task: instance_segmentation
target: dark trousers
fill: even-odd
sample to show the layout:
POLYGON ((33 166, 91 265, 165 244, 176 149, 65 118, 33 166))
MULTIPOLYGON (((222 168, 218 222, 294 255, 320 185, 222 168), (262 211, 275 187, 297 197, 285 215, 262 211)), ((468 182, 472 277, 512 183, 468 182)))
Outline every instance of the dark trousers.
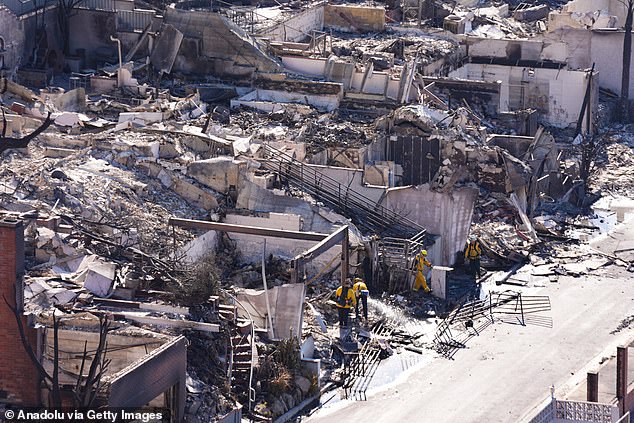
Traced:
POLYGON ((346 327, 348 326, 349 312, 349 308, 342 307, 338 307, 338 309, 339 323, 340 327, 346 327))
POLYGON ((366 320, 368 319, 368 304, 367 306, 368 299, 367 295, 362 295, 358 298, 357 299, 356 306, 355 311, 356 309, 356 315, 357 319, 359 317, 359 313, 360 303, 362 303, 363 309, 363 315, 366 320))
POLYGON ((481 277, 480 260, 479 256, 476 258, 469 259, 469 274, 474 278, 479 277, 477 278, 481 277))

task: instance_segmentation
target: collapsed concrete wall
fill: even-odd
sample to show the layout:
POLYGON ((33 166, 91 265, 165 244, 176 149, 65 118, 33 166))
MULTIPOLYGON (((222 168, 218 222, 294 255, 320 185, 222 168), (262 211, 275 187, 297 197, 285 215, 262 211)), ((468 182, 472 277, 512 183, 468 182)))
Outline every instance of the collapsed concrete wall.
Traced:
MULTIPOLYGON (((362 68, 355 66, 355 64, 331 58, 327 59, 323 58, 312 58, 297 56, 282 56, 282 62, 287 70, 304 75, 324 78, 329 81, 334 81, 342 83, 347 92, 356 92, 367 94, 379 95, 387 98, 397 100, 401 84, 401 80, 387 72, 377 71, 370 69, 366 66, 362 68)), ((416 90, 411 90, 409 99, 415 98, 414 91, 416 90)))
MULTIPOLYGON (((230 238, 235 241, 241 253, 241 259, 245 263, 259 263, 264 250, 267 257, 271 255, 289 260, 314 246, 317 242, 274 237, 270 237, 233 233, 230 238)), ((300 215, 289 213, 265 213, 261 216, 248 216, 236 214, 227 214, 224 223, 295 231, 302 230, 303 223, 300 215)), ((332 268, 339 262, 335 259, 341 255, 341 245, 336 245, 307 264, 308 271, 312 273, 327 267, 332 268)))
POLYGON ((332 213, 328 214, 325 208, 323 214, 332 218, 330 220, 320 214, 321 208, 318 206, 312 206, 304 200, 287 196, 283 194, 278 195, 266 189, 261 188, 252 182, 247 181, 243 181, 240 187, 236 204, 236 208, 246 209, 254 211, 270 212, 294 214, 301 215, 303 224, 302 230, 323 233, 331 233, 335 227, 334 223, 347 223, 343 217, 332 213))
MULTIPOLYGON (((507 111, 533 108, 537 110, 543 120, 552 126, 565 128, 576 125, 578 119, 588 83, 589 72, 540 68, 536 68, 468 63, 450 74, 452 77, 475 80, 494 81, 503 81, 500 94, 502 111, 507 111)), ((592 79, 591 96, 592 100, 591 115, 591 123, 598 106, 598 85, 596 76, 592 79)), ((584 115, 584 126, 586 117, 584 115)))
MULTIPOLYGON (((567 46, 567 66, 571 69, 590 69, 593 63, 598 71, 598 86, 620 94, 622 73, 622 61, 620 57, 623 47, 624 31, 608 29, 604 30, 598 29, 593 30, 583 29, 567 28, 557 30, 544 35, 546 37, 564 42, 567 46), (615 54, 619 56, 615 61, 615 54)), ((630 86, 634 86, 634 61, 630 70, 630 86)), ((634 100, 634 90, 630 90, 629 98, 634 100)))
POLYGON ((249 76, 255 71, 275 72, 281 70, 280 64, 273 58, 265 53, 263 45, 239 27, 220 14, 209 12, 180 10, 173 7, 168 7, 165 14, 164 22, 173 26, 183 33, 184 37, 177 59, 174 65, 174 70, 189 73, 207 74, 212 73, 218 76, 249 76))
POLYGON ((547 61, 559 63, 566 63, 568 56, 567 43, 553 39, 530 40, 516 39, 492 39, 469 36, 465 38, 469 57, 473 60, 477 60, 478 58, 489 59, 493 58, 507 60, 514 63, 518 61, 529 61, 542 62, 547 61))
POLYGON ((456 188, 448 193, 441 193, 430 190, 429 184, 419 186, 392 188, 387 190, 383 205, 392 210, 398 210, 409 219, 426 228, 429 232, 441 236, 436 242, 440 244, 440 265, 452 265, 455 261, 456 253, 461 252, 468 235, 476 199, 478 195, 478 189, 470 187, 464 187, 456 188))
POLYGON ((549 31, 564 27, 583 28, 615 28, 622 27, 625 23, 627 12, 627 6, 619 0, 575 0, 568 3, 560 10, 553 11, 549 13, 548 22, 548 27, 549 31))
POLYGON ((302 41, 310 37, 312 31, 322 31, 324 28, 324 4, 319 4, 311 7, 298 13, 292 17, 281 22, 273 26, 257 32, 257 37, 267 38, 272 41, 284 41, 297 42, 302 41))
POLYGON ((382 32, 385 28, 385 8, 381 7, 374 7, 350 5, 337 5, 329 4, 325 6, 324 17, 324 26, 333 29, 346 32, 382 32))

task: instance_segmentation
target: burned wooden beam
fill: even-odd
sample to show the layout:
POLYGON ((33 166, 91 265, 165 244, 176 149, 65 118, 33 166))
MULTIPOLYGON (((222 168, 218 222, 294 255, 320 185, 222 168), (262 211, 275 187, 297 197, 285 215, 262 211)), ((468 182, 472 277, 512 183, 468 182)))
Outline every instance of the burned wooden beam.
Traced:
POLYGON ((7 123, 5 115, 3 110, 3 128, 2 135, 0 138, 0 153, 1 153, 9 149, 18 148, 26 148, 31 141, 41 133, 43 132, 51 125, 52 121, 50 117, 50 111, 48 114, 43 124, 30 134, 22 138, 18 138, 8 137, 5 136, 6 133, 7 123))
POLYGON ((284 230, 223 223, 177 218, 169 218, 168 225, 178 226, 183 228, 194 229, 213 230, 263 236, 267 236, 292 239, 312 241, 321 241, 330 236, 329 234, 284 230))

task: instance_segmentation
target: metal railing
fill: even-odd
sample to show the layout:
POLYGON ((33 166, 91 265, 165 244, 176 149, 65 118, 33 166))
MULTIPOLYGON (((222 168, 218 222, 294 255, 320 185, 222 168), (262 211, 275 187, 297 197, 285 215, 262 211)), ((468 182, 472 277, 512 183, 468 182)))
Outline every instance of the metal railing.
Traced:
POLYGON ((404 238, 386 237, 382 238, 379 244, 379 251, 382 257, 383 262, 392 265, 403 268, 403 270, 409 270, 413 268, 415 258, 419 252, 425 248, 426 233, 422 231, 411 238, 404 238))
MULTIPOLYGON (((376 339, 369 339, 362 347, 349 364, 344 363, 345 367, 344 379, 342 387, 343 398, 348 398, 352 395, 355 399, 362 400, 367 400, 366 392, 373 377, 379 365, 380 359, 381 348, 376 339)), ((394 325, 378 322, 372 331, 376 336, 386 339, 392 335, 394 325)))
MULTIPOLYGON (((438 326, 434 338, 434 344, 437 351, 448 358, 452 357, 453 353, 459 348, 464 348, 466 340, 474 335, 469 332, 461 338, 455 333, 458 328, 470 329, 477 334, 486 327, 494 323, 494 315, 511 316, 516 316, 522 325, 526 326, 527 320, 526 315, 549 311, 551 310, 550 300, 548 296, 529 296, 511 290, 498 293, 492 292, 484 299, 479 299, 462 303, 452 310, 438 326)), ((548 324, 549 318, 539 315, 536 319, 529 322, 544 326, 548 324)))
POLYGON ((264 159, 260 160, 263 167, 271 171, 277 172, 279 176, 288 182, 298 186, 301 190, 311 195, 331 208, 352 219, 357 226, 382 236, 389 236, 403 238, 423 238, 426 232, 424 228, 406 217, 381 205, 365 196, 314 168, 296 160, 292 157, 268 145, 264 145, 264 159))

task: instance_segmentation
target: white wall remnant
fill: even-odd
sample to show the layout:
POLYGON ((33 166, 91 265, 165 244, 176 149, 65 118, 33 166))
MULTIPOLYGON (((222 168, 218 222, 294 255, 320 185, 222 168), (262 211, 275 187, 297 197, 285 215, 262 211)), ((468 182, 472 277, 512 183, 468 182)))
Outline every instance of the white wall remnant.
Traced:
MULTIPOLYGON (((305 292, 305 286, 302 282, 298 284, 287 284, 274 287, 268 290, 268 296, 271 310, 274 339, 286 339, 292 336, 297 336, 301 337, 301 332, 303 317, 303 308, 305 292)), ((265 299, 266 291, 262 290, 248 289, 243 289, 236 292, 236 297, 242 307, 238 307, 238 315, 245 318, 252 319, 256 325, 262 328, 267 327, 267 308, 265 299), (248 313, 243 308, 248 309, 248 313)))
MULTIPOLYGON (((298 42, 304 40, 310 36, 312 31, 322 31, 324 28, 324 3, 315 5, 297 13, 291 17, 270 27, 257 31, 256 35, 263 38, 267 38, 272 41, 293 42, 298 42)), ((256 8, 256 13, 260 10, 256 8)))
MULTIPOLYGON (((584 98, 588 82, 589 72, 560 69, 537 68, 469 63, 453 72, 449 76, 468 80, 502 81, 502 88, 500 94, 500 111, 508 111, 533 108, 539 112, 543 120, 551 125, 563 128, 576 125, 584 98)), ((598 72, 593 76, 591 118, 591 122, 598 103, 598 72)), ((584 115, 584 128, 586 118, 584 115)))
POLYGON ((427 229, 429 233, 440 235, 440 239, 436 240, 435 248, 439 247, 439 264, 446 265, 452 265, 455 261, 456 252, 462 251, 469 232, 475 201, 478 195, 478 190, 470 187, 457 188, 448 193, 441 193, 429 190, 429 184, 419 186, 401 187, 388 189, 382 205, 392 210, 397 210, 403 215, 427 229))

